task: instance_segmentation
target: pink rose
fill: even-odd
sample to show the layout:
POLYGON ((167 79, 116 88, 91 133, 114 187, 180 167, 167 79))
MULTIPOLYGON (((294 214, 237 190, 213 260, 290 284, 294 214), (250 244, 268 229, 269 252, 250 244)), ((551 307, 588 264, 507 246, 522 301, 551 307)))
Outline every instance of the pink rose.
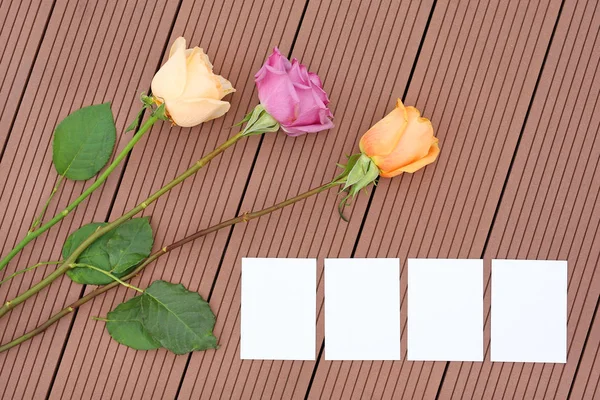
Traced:
POLYGON ((328 107, 329 101, 326 93, 323 89, 321 79, 314 73, 308 72, 306 66, 302 65, 294 58, 291 62, 279 52, 278 48, 274 48, 273 52, 255 76, 260 102, 271 116, 280 124, 282 129, 290 136, 296 136, 310 132, 317 132, 333 128, 332 114, 328 107))

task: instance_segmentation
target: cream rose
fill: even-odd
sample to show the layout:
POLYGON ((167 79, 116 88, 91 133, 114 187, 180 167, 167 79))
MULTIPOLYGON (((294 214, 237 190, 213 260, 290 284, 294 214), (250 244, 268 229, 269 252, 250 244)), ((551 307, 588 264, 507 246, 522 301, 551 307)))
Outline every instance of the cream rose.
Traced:
POLYGON ((167 113, 174 123, 183 127, 190 127, 222 116, 230 109, 230 102, 220 100, 226 95, 235 91, 230 82, 221 76, 213 73, 213 67, 208 57, 201 48, 186 49, 186 41, 182 36, 175 40, 170 50, 169 58, 153 78, 151 86, 153 95, 158 103, 164 102, 167 113))

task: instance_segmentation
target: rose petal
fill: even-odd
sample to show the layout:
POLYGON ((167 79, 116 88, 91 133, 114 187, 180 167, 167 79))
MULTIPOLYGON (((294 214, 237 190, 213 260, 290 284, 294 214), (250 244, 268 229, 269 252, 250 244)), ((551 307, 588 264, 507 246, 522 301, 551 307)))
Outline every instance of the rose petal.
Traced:
POLYGON ((186 50, 186 60, 189 65, 192 60, 197 64, 198 68, 203 68, 206 73, 212 74, 213 66, 209 59, 208 55, 205 54, 202 48, 194 47, 194 48, 186 50))
POLYGON ((229 110, 230 106, 228 102, 212 99, 199 98, 197 99, 183 99, 167 102, 166 107, 170 116, 176 124, 182 127, 190 127, 222 116, 229 110))
POLYGON ((377 164, 381 171, 392 171, 409 165, 427 156, 431 147, 437 140, 434 136, 434 132, 431 123, 428 119, 420 117, 420 113, 415 107, 407 107, 406 110, 408 117, 408 123, 403 133, 394 150, 389 154, 385 156, 373 156, 372 159, 377 164))
POLYGON ((400 99, 398 98, 396 106, 392 111, 368 130, 362 137, 359 144, 361 151, 369 157, 380 156, 385 156, 391 153, 397 145, 408 123, 408 118, 406 109, 400 99))
POLYGON ((296 85, 300 84, 306 87, 310 87, 311 82, 307 71, 305 66, 301 64, 294 58, 292 61, 292 65, 290 70, 288 72, 289 77, 292 81, 296 85))
POLYGON ((282 55, 277 47, 275 47, 270 55, 265 62, 261 68, 255 75, 255 81, 262 79, 268 72, 268 68, 272 71, 283 72, 287 72, 291 67, 291 63, 282 55))
POLYGON ((220 99, 223 97, 219 89, 220 82, 208 67, 203 58, 203 51, 196 47, 187 59, 187 76, 185 89, 181 97, 184 98, 205 98, 220 99))
POLYGON ((265 64, 280 71, 287 71, 291 68, 291 64, 289 60, 284 56, 281 53, 277 47, 274 47, 272 54, 268 58, 265 64))
POLYGON ((310 133, 319 132, 334 128, 334 123, 330 118, 332 113, 326 108, 321 108, 317 107, 315 110, 311 110, 309 114, 298 119, 294 124, 286 126, 282 125, 282 129, 290 136, 297 136, 306 133, 310 133))
POLYGON ((210 61, 209 56, 204 52, 202 48, 199 48, 199 52, 202 59, 208 70, 212 73, 213 69, 213 65, 210 61))
POLYGON ((187 53, 186 46, 186 42, 185 38, 180 36, 176 39, 171 47, 169 55, 169 59, 170 58, 175 54, 177 50, 184 49, 187 53))
POLYGON ((437 158, 440 151, 437 138, 435 142, 430 148, 428 154, 424 157, 410 164, 393 171, 387 172, 381 172, 380 176, 387 178, 390 178, 398 175, 402 173, 402 172, 413 173, 429 164, 433 163, 437 158))
POLYGON ((328 124, 330 118, 332 118, 331 112, 321 100, 318 93, 317 93, 310 87, 305 88, 295 85, 296 90, 299 100, 299 106, 300 108, 298 116, 290 126, 304 126, 311 125, 328 124))
POLYGON ((290 136, 294 137, 302 135, 306 133, 314 133, 323 131, 331 129, 334 127, 334 123, 330 119, 326 119, 326 121, 322 123, 310 125, 298 126, 281 126, 282 130, 283 130, 290 136))
POLYGON ((269 66, 265 66, 265 72, 262 78, 256 80, 256 83, 260 102, 266 109, 280 124, 284 125, 291 124, 297 118, 299 110, 299 100, 295 89, 286 72, 277 70, 269 66))
POLYGON ((173 45, 171 49, 171 55, 165 64, 161 67, 152 80, 151 87, 153 95, 166 101, 178 98, 184 91, 186 84, 186 68, 185 45, 185 39, 179 37, 173 45))
POLYGON ((323 88, 322 82, 320 78, 317 74, 312 72, 308 72, 309 78, 314 85, 321 89, 323 88))
POLYGON ((218 78, 219 84, 220 95, 219 99, 221 99, 228 94, 236 91, 234 87, 232 86, 231 82, 226 79, 220 75, 216 75, 217 80, 218 78))
POLYGON ((321 101, 325 105, 329 105, 330 101, 326 92, 320 87, 311 82, 311 87, 314 93, 319 96, 319 97, 321 101))

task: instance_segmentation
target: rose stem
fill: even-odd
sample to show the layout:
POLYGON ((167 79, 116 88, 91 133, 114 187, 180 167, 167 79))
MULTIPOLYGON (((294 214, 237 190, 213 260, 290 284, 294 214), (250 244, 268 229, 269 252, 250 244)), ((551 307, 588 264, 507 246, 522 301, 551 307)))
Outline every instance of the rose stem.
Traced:
POLYGON ((83 201, 102 185, 113 171, 123 160, 135 145, 150 128, 153 124, 159 120, 158 116, 151 115, 151 117, 147 120, 121 152, 116 157, 113 162, 109 165, 93 184, 87 189, 76 199, 70 204, 66 208, 45 224, 36 229, 33 227, 27 234, 0 262, 0 271, 30 242, 45 232, 64 218, 83 201))
POLYGON ((19 275, 32 270, 38 267, 45 265, 53 265, 62 264, 62 261, 50 261, 46 262, 40 262, 36 264, 20 270, 14 272, 2 280, 0 281, 0 285, 4 284, 5 283, 15 277, 19 275))
POLYGON ((71 264, 75 263, 80 254, 96 240, 103 235, 122 224, 145 209, 149 205, 183 181, 194 174, 214 158, 226 149, 231 146, 244 136, 242 131, 229 139, 203 158, 196 162, 193 166, 153 194, 145 200, 125 214, 114 221, 103 226, 98 229, 77 247, 71 255, 53 272, 45 278, 25 292, 11 300, 7 301, 0 309, 0 318, 6 314, 17 305, 23 302, 37 293, 69 270, 71 264))
MULTIPOLYGON (((240 222, 247 222, 251 220, 273 212, 331 188, 340 184, 341 182, 335 180, 284 201, 273 206, 254 212, 246 213, 242 215, 228 220, 195 233, 169 245, 159 250, 151 255, 141 264, 130 273, 120 279, 123 281, 129 280, 138 274, 148 265, 163 255, 189 242, 226 227, 234 225, 240 222)), ((57 313, 41 325, 20 337, 4 345, 0 346, 0 353, 18 345, 23 342, 41 333, 63 317, 71 313, 77 308, 103 293, 120 284, 116 281, 97 288, 57 313)))
POLYGON ((111 273, 93 265, 77 263, 78 264, 71 264, 71 268, 82 268, 82 267, 94 270, 108 277, 119 284, 142 293, 145 291, 123 281, 119 278, 111 273))
POLYGON ((64 179, 64 175, 59 175, 55 185, 52 190, 49 196, 43 206, 40 212, 34 219, 28 233, 33 232, 39 225, 43 219, 44 216, 51 201, 58 190, 64 179))

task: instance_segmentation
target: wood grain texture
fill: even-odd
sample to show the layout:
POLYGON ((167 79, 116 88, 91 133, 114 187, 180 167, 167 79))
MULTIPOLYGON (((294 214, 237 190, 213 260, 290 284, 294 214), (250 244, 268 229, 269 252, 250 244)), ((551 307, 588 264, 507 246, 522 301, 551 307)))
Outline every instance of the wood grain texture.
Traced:
MULTIPOLYGON (((133 283, 142 287, 159 278, 182 284, 208 298, 216 316, 220 350, 177 357, 164 351, 137 352, 113 342, 102 324, 89 317, 102 316, 133 294, 122 288, 111 290, 33 340, 0 355, 0 399, 56 398, 349 399, 504 399, 595 399, 600 394, 600 331, 597 314, 600 295, 599 258, 600 193, 598 130, 600 5, 590 0, 479 1, 419 0, 264 0, 211 2, 204 0, 35 1, 0 0, 0 37, 6 45, 0 52, 0 94, 7 104, 0 112, 0 234, 0 251, 5 254, 24 233, 55 181, 50 149, 53 126, 68 113, 84 105, 110 100, 119 133, 139 110, 138 95, 147 89, 171 42, 180 34, 206 50, 216 69, 236 86, 227 117, 188 130, 159 124, 136 147, 127 163, 75 212, 17 256, 0 277, 40 260, 57 259, 67 234, 86 222, 114 220, 234 133, 232 125, 257 103, 253 76, 275 44, 320 74, 331 99, 336 126, 332 131, 292 139, 280 133, 246 139, 213 161, 208 167, 144 211, 156 232, 155 249, 243 211, 259 209, 329 181, 338 171, 334 164, 356 150, 360 135, 389 111, 399 96, 432 120, 443 151, 437 162, 418 173, 381 181, 374 193, 362 194, 347 212, 351 223, 343 223, 336 214, 338 195, 334 189, 266 217, 213 234, 181 248, 148 267, 133 283), (332 362, 323 360, 323 299, 322 260, 326 257, 401 257, 402 266, 401 293, 406 293, 406 257, 484 258, 486 267, 485 311, 489 310, 489 267, 491 258, 569 259, 569 349, 567 365, 421 362, 332 362), (240 259, 252 257, 314 257, 319 259, 317 361, 242 361, 239 357, 240 259)), ((91 290, 62 279, 0 321, 0 338, 3 343, 37 325, 66 304, 91 290)), ((52 267, 41 268, 0 287, 0 300, 11 298, 50 272, 52 267)), ((67 183, 54 200, 48 212, 54 214, 82 191, 86 183, 67 183)), ((119 134, 117 147, 122 147, 131 136, 119 134)), ((489 345, 489 318, 486 314, 485 343, 489 345)), ((402 355, 406 359, 406 332, 403 328, 402 355)), ((402 305, 402 328, 406 322, 406 305, 402 305)))
MULTIPOLYGON (((563 399, 568 398, 600 294, 600 279, 596 271, 600 249, 598 196, 600 191, 598 136, 599 117, 598 110, 599 86, 597 77, 600 54, 597 50, 600 21, 600 7, 594 2, 566 2, 563 9, 515 159, 485 255, 487 259, 495 258, 568 260, 569 273, 568 292, 568 347, 567 364, 495 363, 486 362, 482 364, 450 363, 440 398, 499 398, 563 399)), ((598 346, 594 331, 586 348, 589 353, 579 367, 579 384, 573 385, 572 399, 593 398, 593 389, 587 390, 586 378, 598 373, 592 370, 598 346)), ((489 305, 489 274, 488 270, 486 300, 489 305)), ((486 354, 489 354, 489 335, 486 335, 486 354)), ((486 317, 486 333, 489 333, 489 313, 486 317)))
POLYGON ((4 152, 4 148, 12 130, 16 115, 23 99, 24 94, 31 75, 32 69, 54 5, 54 0, 38 0, 27 2, 3 0, 0 3, 0 41, 3 45, 0 51, 0 97, 3 101, 3 106, 0 112, 0 160, 4 152))

